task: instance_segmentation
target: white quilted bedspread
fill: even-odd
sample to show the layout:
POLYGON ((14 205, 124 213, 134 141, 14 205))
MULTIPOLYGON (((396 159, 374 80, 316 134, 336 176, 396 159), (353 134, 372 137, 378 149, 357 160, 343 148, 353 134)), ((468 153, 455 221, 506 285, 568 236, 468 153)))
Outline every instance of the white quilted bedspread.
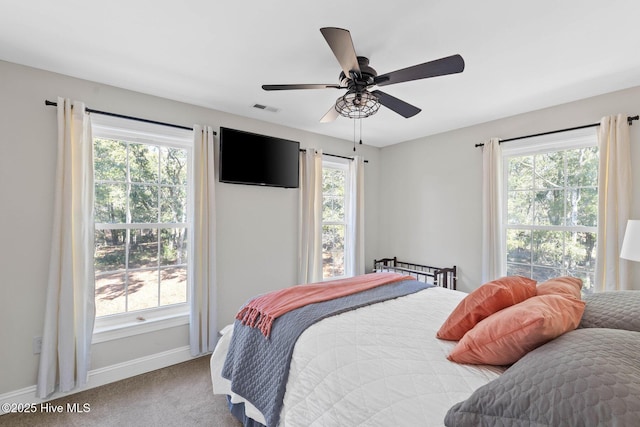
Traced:
MULTIPOLYGON (((435 334, 450 312, 466 294, 441 288, 431 288, 411 295, 365 307, 325 319, 309 328, 300 337, 294 349, 279 427, 346 426, 442 426, 445 414, 452 405, 467 398, 477 388, 498 377, 503 370, 495 367, 462 365, 447 361, 446 356, 455 343, 436 339, 435 334)), ((230 393, 228 381, 219 376, 224 358, 226 334, 221 341, 212 358, 212 376, 215 393, 230 393)), ((264 423, 260 413, 252 417, 264 423)), ((233 402, 241 401, 241 397, 233 396, 233 402)))

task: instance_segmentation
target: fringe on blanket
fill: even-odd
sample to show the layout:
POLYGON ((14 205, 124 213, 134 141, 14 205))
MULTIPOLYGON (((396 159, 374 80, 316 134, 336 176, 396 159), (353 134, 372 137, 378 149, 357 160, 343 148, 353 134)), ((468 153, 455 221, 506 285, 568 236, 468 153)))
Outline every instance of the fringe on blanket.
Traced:
POLYGON ((258 328, 266 338, 269 338, 272 327, 275 317, 264 314, 260 309, 253 307, 245 306, 236 314, 236 319, 241 321, 242 324, 253 328, 258 328))

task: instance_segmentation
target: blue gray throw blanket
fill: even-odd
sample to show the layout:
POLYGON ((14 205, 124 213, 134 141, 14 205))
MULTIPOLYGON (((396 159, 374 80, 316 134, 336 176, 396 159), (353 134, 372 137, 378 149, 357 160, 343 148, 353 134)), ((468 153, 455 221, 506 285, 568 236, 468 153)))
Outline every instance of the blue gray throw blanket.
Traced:
POLYGON ((270 337, 267 339, 258 328, 247 327, 236 319, 229 349, 221 375, 231 381, 231 390, 247 399, 264 415, 268 427, 274 427, 278 424, 286 386, 293 349, 298 338, 306 328, 325 318, 368 305, 411 294, 434 286, 415 280, 406 280, 385 285, 343 297, 323 302, 310 304, 282 315, 274 321, 270 337))

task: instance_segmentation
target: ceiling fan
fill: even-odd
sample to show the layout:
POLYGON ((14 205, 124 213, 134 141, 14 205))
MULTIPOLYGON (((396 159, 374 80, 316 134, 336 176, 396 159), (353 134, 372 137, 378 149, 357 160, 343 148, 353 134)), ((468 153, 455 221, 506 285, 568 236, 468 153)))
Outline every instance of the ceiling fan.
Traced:
POLYGON ((269 91, 279 90, 320 89, 330 88, 341 89, 347 89, 347 93, 338 98, 334 106, 324 115, 320 121, 325 123, 334 121, 339 115, 354 119, 368 117, 376 113, 381 104, 406 118, 410 118, 419 113, 421 109, 379 90, 368 90, 374 86, 381 86, 462 72, 465 66, 463 58, 458 54, 379 75, 369 64, 369 59, 365 57, 356 55, 351 36, 349 30, 332 27, 325 27, 320 30, 339 63, 342 69, 339 78, 340 84, 290 84, 262 85, 263 89, 269 91))

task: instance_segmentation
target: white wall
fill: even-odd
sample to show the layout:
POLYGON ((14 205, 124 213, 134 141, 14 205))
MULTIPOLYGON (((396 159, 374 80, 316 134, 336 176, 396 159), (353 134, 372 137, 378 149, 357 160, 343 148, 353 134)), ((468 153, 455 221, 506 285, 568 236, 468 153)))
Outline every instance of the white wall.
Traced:
MULTIPOLYGON (((353 155, 352 145, 348 142, 224 113, 0 61, 0 223, 2 227, 0 250, 0 395, 34 385, 37 377, 38 356, 32 354, 32 338, 42 334, 42 327, 50 245, 56 154, 56 108, 45 106, 44 99, 55 100, 59 96, 83 101, 91 108, 190 126, 196 123, 230 127, 300 141, 302 147, 316 147, 333 154, 353 155)), ((298 190, 217 183, 218 246, 219 325, 230 323, 238 307, 252 295, 296 284, 298 190)), ((107 367, 189 345, 187 327, 181 327, 93 345, 92 369, 107 367)), ((380 149, 361 145, 357 150, 370 162, 365 166, 366 206, 366 256, 369 265, 377 253, 377 194, 380 149)))
MULTIPOLYGON (((382 149, 380 182, 381 194, 380 214, 381 230, 379 237, 379 248, 391 256, 395 255, 409 261, 430 263, 439 266, 457 265, 459 269, 458 290, 470 291, 481 285, 482 163, 482 150, 473 146, 495 136, 503 139, 599 122, 602 116, 620 113, 635 115, 640 114, 640 86, 583 100, 415 140, 382 149)), ((640 143, 640 123, 636 121, 630 130, 634 193, 631 218, 640 218, 640 143)), ((640 263, 632 263, 632 275, 636 289, 640 289, 640 263)))

